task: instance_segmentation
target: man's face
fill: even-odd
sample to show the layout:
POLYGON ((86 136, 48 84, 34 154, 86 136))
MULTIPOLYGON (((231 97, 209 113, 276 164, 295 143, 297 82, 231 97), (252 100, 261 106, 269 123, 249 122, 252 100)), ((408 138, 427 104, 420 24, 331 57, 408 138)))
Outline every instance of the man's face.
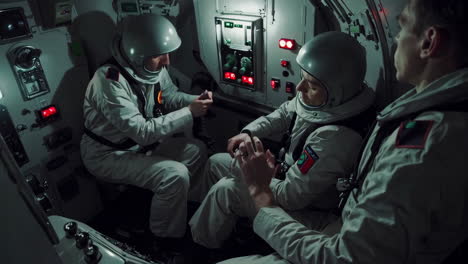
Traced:
POLYGON ((169 54, 165 54, 161 55, 152 57, 149 57, 145 59, 144 64, 145 68, 149 71, 159 71, 164 66, 166 66, 170 64, 169 54))
POLYGON ((302 77, 301 82, 297 85, 296 90, 301 92, 303 102, 310 106, 319 106, 326 103, 327 97, 327 91, 325 87, 315 78, 313 76, 302 70, 301 69, 302 77))
POLYGON ((415 85, 419 84, 419 79, 423 66, 423 62, 420 57, 421 39, 415 32, 414 26, 416 22, 415 13, 412 7, 414 0, 409 2, 400 15, 399 14, 398 21, 401 29, 396 39, 397 48, 394 57, 394 61, 397 73, 396 74, 397 80, 409 83, 415 85))

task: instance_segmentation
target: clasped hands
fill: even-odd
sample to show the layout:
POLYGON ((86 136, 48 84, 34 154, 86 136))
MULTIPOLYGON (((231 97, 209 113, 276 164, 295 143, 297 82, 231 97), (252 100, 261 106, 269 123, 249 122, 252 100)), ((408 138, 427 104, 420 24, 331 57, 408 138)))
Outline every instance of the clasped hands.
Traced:
POLYGON ((237 161, 242 172, 242 176, 248 188, 250 196, 252 197, 256 206, 257 210, 264 207, 273 205, 273 196, 269 185, 272 179, 276 174, 279 168, 276 164, 275 158, 269 149, 265 151, 262 143, 258 137, 251 138, 248 134, 243 133, 233 138, 228 141, 228 151, 237 161), (234 151, 234 140, 238 144, 238 148, 234 151))

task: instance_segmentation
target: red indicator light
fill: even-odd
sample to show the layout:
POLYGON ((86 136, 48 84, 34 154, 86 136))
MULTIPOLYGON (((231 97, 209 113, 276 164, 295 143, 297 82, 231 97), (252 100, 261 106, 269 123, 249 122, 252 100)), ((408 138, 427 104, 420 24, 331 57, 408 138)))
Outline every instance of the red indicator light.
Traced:
POLYGON ((279 47, 281 48, 285 48, 286 46, 286 41, 283 39, 282 38, 279 42, 279 47))
POLYGON ((245 84, 253 85, 254 83, 254 79, 253 77, 243 76, 242 77, 242 83, 247 83, 245 84))
POLYGON ((296 47, 296 41, 292 39, 280 39, 279 42, 279 47, 285 49, 294 50, 296 47))
POLYGON ((289 61, 285 60, 281 60, 281 66, 284 67, 288 67, 289 65, 289 61))
POLYGON ((225 71, 224 76, 225 79, 236 80, 236 74, 231 72, 226 72, 225 71))
POLYGON ((38 123, 40 124, 44 124, 47 122, 55 120, 59 117, 59 111, 56 106, 52 105, 50 105, 48 106, 43 108, 36 111, 38 118, 38 123))
POLYGON ((276 79, 273 78, 270 83, 272 89, 276 89, 280 87, 280 80, 276 79))
POLYGON ((50 106, 52 107, 49 107, 45 109, 41 110, 41 114, 42 118, 47 118, 53 116, 57 113, 57 110, 55 106, 50 106))

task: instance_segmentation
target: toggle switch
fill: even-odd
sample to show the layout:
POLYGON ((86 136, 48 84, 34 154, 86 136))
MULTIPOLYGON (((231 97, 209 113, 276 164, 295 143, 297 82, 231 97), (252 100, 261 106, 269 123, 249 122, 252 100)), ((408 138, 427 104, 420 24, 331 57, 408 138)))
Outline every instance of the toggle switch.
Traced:
POLYGON ((80 232, 76 234, 75 238, 76 242, 76 246, 78 249, 82 249, 88 246, 90 243, 89 233, 85 232, 80 232))
POLYGON ((294 94, 295 90, 295 86, 294 83, 290 82, 286 82, 286 93, 294 94))
POLYGON ((77 232, 77 223, 72 221, 73 222, 69 222, 64 225, 64 230, 67 238, 73 238, 77 232))
POLYGON ((279 79, 273 78, 272 77, 270 84, 271 88, 275 90, 280 88, 281 87, 281 83, 279 79))

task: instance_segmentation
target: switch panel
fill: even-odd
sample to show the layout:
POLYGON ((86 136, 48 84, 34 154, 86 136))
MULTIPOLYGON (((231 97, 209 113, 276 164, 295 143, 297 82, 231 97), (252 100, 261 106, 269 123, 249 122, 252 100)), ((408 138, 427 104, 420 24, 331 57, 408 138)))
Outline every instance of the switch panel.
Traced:
POLYGON ((23 145, 16 130, 12 120, 6 107, 0 104, 0 132, 4 139, 10 151, 15 159, 17 163, 20 167, 30 161, 26 153, 23 145))

